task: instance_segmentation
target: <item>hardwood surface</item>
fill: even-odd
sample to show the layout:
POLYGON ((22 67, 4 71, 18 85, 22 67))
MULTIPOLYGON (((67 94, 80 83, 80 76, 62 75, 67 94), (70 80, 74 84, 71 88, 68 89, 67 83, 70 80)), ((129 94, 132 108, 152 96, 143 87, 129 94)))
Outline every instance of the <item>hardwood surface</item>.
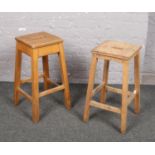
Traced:
POLYGON ((127 116, 128 106, 134 98, 135 102, 134 103, 134 110, 137 114, 140 110, 140 52, 141 46, 139 46, 118 41, 106 41, 95 48, 92 53, 92 60, 89 73, 89 78, 87 92, 86 97, 85 108, 83 116, 83 121, 87 122, 89 118, 89 115, 90 107, 100 108, 101 109, 117 113, 121 115, 121 121, 120 130, 123 135, 126 131, 127 123, 127 116), (108 81, 108 75, 109 65, 110 61, 115 61, 121 63, 123 66, 123 72, 122 89, 114 88, 107 85, 108 81), (107 91, 109 91, 123 95, 122 96, 122 101, 121 106, 120 108, 109 105, 106 102, 106 95, 107 91), (98 59, 104 60, 103 79, 102 83, 95 88, 93 90, 94 84, 95 74, 97 62, 98 59), (128 91, 129 66, 129 62, 131 58, 134 58, 134 70, 135 88, 133 92, 128 91), (100 102, 95 102, 97 101, 92 100, 92 97, 98 92, 100 92, 100 102))
POLYGON ((46 32, 37 32, 39 33, 34 33, 26 35, 16 37, 15 39, 20 42, 32 48, 36 48, 45 46, 57 43, 60 43, 64 41, 60 38, 54 35, 52 35, 46 32))
POLYGON ((21 69, 22 65, 21 67, 22 61, 22 53, 18 48, 18 43, 16 46, 16 52, 15 67, 15 75, 14 79, 15 77, 14 86, 14 101, 16 105, 19 103, 19 93, 18 88, 20 87, 21 83, 20 81, 21 77, 21 69))
POLYGON ((134 75, 135 89, 136 93, 134 105, 134 109, 135 113, 139 113, 140 109, 140 54, 139 53, 135 56, 134 61, 134 75))
POLYGON ((61 43, 60 45, 59 43, 59 48, 60 50, 58 54, 60 66, 61 72, 62 84, 63 82, 65 89, 64 87, 64 91, 65 105, 68 110, 72 109, 71 108, 71 105, 70 92, 68 77, 67 72, 68 74, 67 69, 66 62, 65 58, 64 51, 63 43, 61 43))
POLYGON ((104 63, 103 77, 103 84, 104 84, 101 91, 100 100, 101 103, 105 103, 106 95, 106 86, 108 82, 109 66, 109 60, 105 60, 104 63))
POLYGON ((67 69, 64 52, 63 45, 63 40, 53 35, 49 34, 45 32, 40 32, 17 37, 16 38, 16 53, 15 74, 14 96, 15 105, 19 103, 19 95, 21 95, 25 96, 28 100, 32 102, 32 119, 34 123, 38 122, 40 118, 40 110, 39 101, 40 97, 54 93, 58 91, 64 91, 65 103, 66 108, 69 110, 71 107, 71 103, 69 85, 67 73, 67 69), (48 55, 50 55, 51 54, 56 54, 58 55, 61 68, 62 81, 62 85, 59 85, 51 81, 49 76, 49 72, 48 55), (22 53, 26 54, 31 57, 31 77, 23 80, 21 78, 21 69, 22 57, 22 53), (26 82, 32 82, 32 96, 27 93, 22 89, 21 90, 20 85, 25 83, 26 82), (42 57, 43 70, 43 74, 39 74, 38 71, 38 61, 39 57, 42 57), (43 92, 39 92, 39 78, 44 78, 44 90, 43 92), (54 84, 57 86, 56 87, 49 89, 49 84, 54 84))
POLYGON ((129 62, 127 61, 126 60, 123 64, 123 72, 122 87, 122 98, 121 113, 121 133, 125 134, 124 133, 126 132, 127 113, 127 109, 128 103, 127 105, 128 100, 127 102, 128 92, 128 87, 129 71, 129 62))
POLYGON ((92 52, 95 53, 102 55, 111 57, 116 58, 122 59, 123 60, 127 60, 131 58, 137 54, 137 53, 141 48, 142 47, 137 45, 126 43, 127 42, 115 41, 106 41, 102 43, 95 48, 94 48, 92 52))
POLYGON ((84 112, 83 119, 86 123, 89 119, 90 104, 90 102, 92 97, 93 91, 94 82, 95 78, 96 67, 98 59, 97 60, 96 54, 93 54, 92 58, 91 63, 89 74, 88 87, 87 89, 86 100, 84 112))
POLYGON ((33 55, 31 59, 31 67, 32 83, 32 119, 34 123, 38 122, 40 118, 40 112, 39 97, 39 80, 38 65, 38 53, 37 49, 33 49, 33 55))

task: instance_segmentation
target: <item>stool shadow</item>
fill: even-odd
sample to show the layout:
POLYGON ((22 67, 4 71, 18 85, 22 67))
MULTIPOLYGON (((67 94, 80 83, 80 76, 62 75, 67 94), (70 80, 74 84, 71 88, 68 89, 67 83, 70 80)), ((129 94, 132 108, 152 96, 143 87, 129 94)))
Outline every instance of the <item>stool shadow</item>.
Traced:
POLYGON ((20 113, 23 113, 21 114, 32 122, 32 115, 31 115, 21 107, 19 105, 18 112, 20 111, 20 113))
POLYGON ((46 117, 48 117, 48 116, 52 111, 56 109, 56 106, 53 105, 48 103, 47 105, 44 103, 40 103, 43 104, 43 109, 41 106, 40 109, 42 111, 40 116, 40 120, 42 120, 46 117))
POLYGON ((79 84, 81 85, 77 84, 79 85, 74 85, 72 88, 72 90, 76 90, 73 92, 71 90, 72 99, 73 97, 72 104, 72 108, 71 113, 76 116, 82 121, 83 117, 82 119, 83 115, 85 102, 85 100, 87 85, 85 84, 79 84))
MULTIPOLYGON (((27 110, 27 107, 26 109, 22 107, 24 105, 21 105, 22 103, 23 102, 27 99, 23 98, 20 98, 18 105, 15 105, 13 99, 13 97, 9 97, 7 98, 9 102, 9 103, 13 102, 11 103, 13 104, 7 104, 15 109, 13 110, 15 110, 20 113, 22 113, 20 114, 27 118, 31 121, 32 121, 32 116, 30 115, 29 114, 27 110)), ((7 101, 6 103, 8 103, 7 101)), ((24 102, 23 104, 25 104, 24 102)))
MULTIPOLYGON (((94 112, 94 113, 90 115, 90 122, 92 118, 93 120, 93 118, 103 122, 106 123, 107 126, 111 127, 116 130, 116 131, 120 133, 120 127, 119 129, 120 125, 119 124, 117 125, 113 123, 115 122, 111 120, 113 119, 109 119, 113 117, 111 116, 115 114, 106 111, 100 110, 96 110, 96 112, 94 112)), ((118 119, 119 121, 119 118, 118 119)))
MULTIPOLYGON (((28 110, 29 108, 32 109, 32 104, 30 103, 24 103, 26 102, 30 102, 28 101, 24 98, 25 97, 20 98, 19 103, 18 105, 15 105, 13 101, 12 97, 8 97, 8 100, 10 104, 11 102, 13 103, 8 105, 14 107, 15 107, 16 111, 18 111, 22 115, 27 118, 31 121, 32 121, 32 110, 31 110, 30 114, 28 110), (22 107, 25 106, 31 106, 27 108, 22 107), (28 104, 30 105, 25 105, 28 104), (21 105, 22 104, 24 105, 21 105)), ((44 119, 45 116, 49 116, 48 115, 51 111, 55 109, 55 106, 52 105, 48 103, 48 104, 42 102, 44 101, 41 101, 40 104, 40 121, 44 119), (45 105, 43 106, 44 108, 41 107, 42 103, 43 104, 45 105)))
POLYGON ((76 106, 81 98, 84 98, 85 99, 87 85, 83 84, 78 85, 80 84, 76 85, 75 84, 73 88, 72 86, 71 88, 71 92, 72 102, 72 107, 76 106), (72 90, 75 90, 75 88, 74 88, 75 86, 77 90, 75 91, 74 92, 74 94, 72 90), (78 86, 78 89, 77 88, 78 86))

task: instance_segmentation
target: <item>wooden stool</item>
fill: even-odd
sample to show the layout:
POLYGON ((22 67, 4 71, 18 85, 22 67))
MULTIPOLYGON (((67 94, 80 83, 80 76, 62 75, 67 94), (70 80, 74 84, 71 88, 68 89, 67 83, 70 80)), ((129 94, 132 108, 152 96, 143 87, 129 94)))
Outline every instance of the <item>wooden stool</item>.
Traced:
POLYGON ((67 71, 64 53, 63 43, 62 39, 56 36, 49 34, 45 32, 38 32, 40 33, 35 33, 22 36, 16 37, 16 53, 15 74, 14 96, 15 105, 16 104, 17 105, 19 101, 19 95, 22 95, 32 102, 32 116, 33 122, 38 122, 39 120, 40 115, 39 104, 39 98, 49 94, 54 93, 61 90, 64 90, 65 104, 65 105, 68 110, 71 108, 70 97, 69 83, 68 82, 67 71), (57 85, 57 83, 55 88, 49 89, 48 88, 51 83, 55 84, 49 78, 49 74, 48 55, 50 54, 58 54, 59 59, 60 63, 62 78, 62 85, 57 85), (22 53, 23 53, 31 57, 31 69, 32 77, 24 80, 21 80, 21 69, 22 57, 22 53), (31 96, 22 89, 20 88, 21 84, 25 83, 26 82, 32 82, 32 96, 31 96), (39 75, 38 72, 38 58, 42 56, 43 68, 43 74, 39 75), (43 78, 42 77, 44 78, 44 87, 45 91, 39 93, 39 78, 43 78))
POLYGON ((89 117, 90 106, 102 109, 121 114, 121 133, 125 133, 126 129, 127 109, 132 100, 135 99, 134 105, 134 109, 135 113, 138 113, 140 109, 140 51, 141 47, 139 46, 126 43, 117 41, 106 41, 95 48, 92 52, 92 60, 90 69, 88 86, 87 91, 85 109, 83 118, 85 122, 88 121, 89 117), (109 64, 110 60, 114 60, 115 61, 123 64, 123 82, 122 89, 119 89, 111 87, 107 85, 108 77, 109 64), (107 90, 115 93, 122 94, 122 101, 121 108, 116 108, 118 107, 111 106, 105 103, 106 93, 107 90), (94 89, 93 88, 94 84, 95 72, 98 59, 104 59, 104 61, 103 82, 94 89), (128 78, 129 66, 129 62, 134 56, 134 78, 135 88, 133 92, 129 92, 128 89, 128 78), (101 92, 100 101, 101 102, 97 102, 91 99, 97 92, 101 92))

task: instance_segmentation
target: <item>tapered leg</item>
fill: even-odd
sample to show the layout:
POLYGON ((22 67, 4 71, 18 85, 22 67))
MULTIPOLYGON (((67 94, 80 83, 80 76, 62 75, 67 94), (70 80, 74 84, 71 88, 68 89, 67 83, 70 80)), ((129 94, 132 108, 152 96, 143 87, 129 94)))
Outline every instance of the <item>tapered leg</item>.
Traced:
POLYGON ((127 113, 127 101, 128 85, 128 78, 129 72, 128 74, 129 70, 129 66, 128 62, 125 61, 123 64, 123 76, 122 91, 122 100, 121 115, 121 133, 125 133, 126 131, 127 113))
POLYGON ((43 67, 44 81, 44 88, 46 91, 49 87, 49 83, 48 81, 49 75, 49 67, 48 60, 48 56, 44 56, 42 57, 43 67))
POLYGON ((62 82, 63 82, 65 88, 64 93, 65 101, 65 105, 68 110, 70 110, 71 106, 70 91, 69 85, 67 72, 67 68, 65 59, 64 50, 63 43, 60 43, 60 51, 58 55, 59 57, 59 59, 61 71, 62 82))
POLYGON ((18 50, 18 47, 16 47, 16 53, 15 68, 15 76, 14 91, 14 101, 16 106, 19 102, 19 94, 18 89, 20 86, 21 74, 21 70, 22 56, 22 52, 18 50))
POLYGON ((103 85, 104 83, 102 90, 101 89, 100 101, 101 103, 105 103, 106 95, 106 87, 108 80, 109 64, 109 60, 105 60, 104 63, 103 77, 103 85))
POLYGON ((140 54, 137 54, 134 59, 134 76, 135 86, 136 94, 134 102, 134 109, 135 113, 139 113, 140 109, 140 54))
POLYGON ((97 59, 96 55, 93 55, 92 58, 91 65, 89 73, 89 78, 87 92, 86 96, 86 100, 84 112, 83 119, 86 123, 87 122, 89 118, 90 104, 91 99, 92 95, 93 88, 94 84, 95 74, 96 69, 97 59))
POLYGON ((32 72, 32 118, 34 123, 38 122, 39 120, 40 111, 39 108, 39 88, 38 73, 38 54, 36 50, 33 50, 32 63, 32 70, 31 68, 32 72))

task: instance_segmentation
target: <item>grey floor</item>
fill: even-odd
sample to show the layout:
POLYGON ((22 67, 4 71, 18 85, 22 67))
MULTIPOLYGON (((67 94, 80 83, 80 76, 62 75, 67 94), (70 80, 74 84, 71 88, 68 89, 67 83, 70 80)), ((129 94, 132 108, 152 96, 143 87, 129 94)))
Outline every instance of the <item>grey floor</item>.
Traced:
MULTIPOLYGON (((13 84, 9 83, 1 82, 0 85, 0 141, 155 141, 155 86, 141 86, 141 112, 139 115, 135 115, 133 111, 133 107, 131 104, 128 111, 128 121, 127 132, 124 136, 119 133, 120 115, 92 108, 89 123, 82 123, 82 117, 84 106, 86 89, 86 85, 71 85, 71 92, 73 107, 70 112, 66 110, 63 104, 63 93, 59 92, 42 98, 40 102, 41 116, 41 121, 37 124, 33 124, 31 120, 31 105, 28 101, 23 98, 18 106, 14 106, 12 99, 13 93, 13 84)), ((121 99, 119 95, 115 95, 111 93, 108 93, 107 100, 109 102, 113 102, 116 106, 120 106, 120 101, 121 99)), ((28 91, 31 90, 29 86, 25 84, 24 89, 28 91)), ((94 98, 98 99, 98 95, 94 98)), ((42 84, 40 88, 42 90, 42 84)))

